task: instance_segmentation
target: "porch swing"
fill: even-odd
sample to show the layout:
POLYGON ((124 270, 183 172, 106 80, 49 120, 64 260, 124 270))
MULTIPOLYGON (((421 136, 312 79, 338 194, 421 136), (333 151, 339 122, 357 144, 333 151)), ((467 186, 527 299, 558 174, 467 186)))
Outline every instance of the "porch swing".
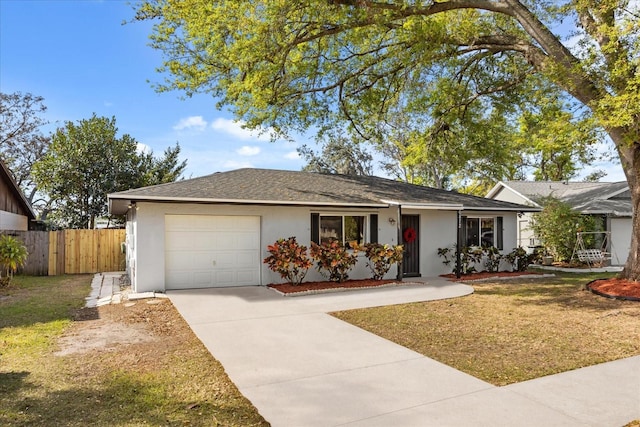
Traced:
POLYGON ((611 258, 611 253, 607 250, 612 250, 611 237, 611 231, 598 231, 596 232, 577 232, 577 239, 571 259, 571 263, 576 259, 581 262, 586 264, 590 267, 603 267, 611 258), (585 237, 590 243, 592 240, 593 244, 589 244, 585 243, 585 237), (593 247, 586 247, 588 246, 595 246, 593 247))

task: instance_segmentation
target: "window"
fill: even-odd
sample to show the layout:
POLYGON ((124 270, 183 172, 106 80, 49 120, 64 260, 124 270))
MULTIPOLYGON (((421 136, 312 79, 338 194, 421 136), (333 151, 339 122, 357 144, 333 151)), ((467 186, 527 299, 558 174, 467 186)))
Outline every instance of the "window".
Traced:
POLYGON ((494 246, 499 249, 503 249, 502 234, 502 229, 503 217, 466 217, 464 222, 465 226, 465 236, 464 238, 465 246, 473 246, 490 247, 494 246))
POLYGON ((365 240, 365 216, 353 216, 321 215, 319 218, 319 240, 323 243, 335 239, 345 244, 352 243, 362 244, 365 240))
POLYGON ((330 239, 335 239, 344 243, 355 242, 359 244, 378 241, 378 214, 360 215, 322 215, 319 213, 311 213, 311 237, 311 241, 317 243, 328 241, 330 239))

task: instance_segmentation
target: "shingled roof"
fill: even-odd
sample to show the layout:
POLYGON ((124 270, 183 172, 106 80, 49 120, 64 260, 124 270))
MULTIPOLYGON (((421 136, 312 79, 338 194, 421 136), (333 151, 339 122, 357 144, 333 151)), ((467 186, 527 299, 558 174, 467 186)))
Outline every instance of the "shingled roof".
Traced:
POLYGON ((534 206, 540 206, 541 199, 551 196, 568 204, 574 209, 585 214, 608 214, 616 216, 631 216, 632 210, 629 188, 627 181, 613 182, 561 182, 555 181, 551 182, 508 181, 499 183, 488 193, 487 197, 493 197, 503 188, 508 188, 524 197, 534 206))
POLYGON ((428 208, 515 211, 529 211, 538 209, 516 204, 426 187, 373 176, 352 176, 293 171, 245 168, 226 172, 222 172, 196 178, 109 194, 110 210, 115 214, 125 213, 129 204, 139 201, 254 204, 324 206, 386 207, 390 205, 398 205, 428 208))

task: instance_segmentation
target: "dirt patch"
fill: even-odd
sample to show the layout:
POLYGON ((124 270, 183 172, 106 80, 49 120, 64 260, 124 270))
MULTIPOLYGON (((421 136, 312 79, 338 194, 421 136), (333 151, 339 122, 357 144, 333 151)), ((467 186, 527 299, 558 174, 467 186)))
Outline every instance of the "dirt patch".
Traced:
POLYGON ((635 301, 640 301, 640 282, 632 281, 624 279, 614 278, 609 278, 605 279, 601 279, 595 280, 586 285, 588 289, 597 294, 607 297, 625 299, 635 301))
POLYGON ((268 287, 272 288, 284 294, 305 294, 314 292, 347 290, 351 289, 366 288, 373 288, 394 285, 402 285, 409 284, 409 282, 399 282, 395 280, 383 280, 364 279, 360 280, 348 280, 341 283, 326 281, 307 282, 297 285, 292 285, 287 283, 281 284, 269 284, 268 287))
POLYGON ((58 342, 60 349, 53 354, 57 356, 88 353, 94 350, 109 351, 115 351, 120 346, 125 345, 151 343, 153 346, 160 339, 160 335, 169 333, 172 325, 176 320, 169 303, 162 300, 149 299, 131 303, 105 306, 99 309, 85 308, 79 310, 74 317, 75 323, 58 342))
POLYGON ((79 353, 84 353, 98 349, 105 351, 114 350, 118 345, 142 343, 157 340, 157 337, 153 336, 145 325, 120 323, 118 322, 108 324, 98 319, 89 321, 74 329, 68 334, 63 336, 59 341, 60 349, 53 355, 60 356, 64 356, 79 353))

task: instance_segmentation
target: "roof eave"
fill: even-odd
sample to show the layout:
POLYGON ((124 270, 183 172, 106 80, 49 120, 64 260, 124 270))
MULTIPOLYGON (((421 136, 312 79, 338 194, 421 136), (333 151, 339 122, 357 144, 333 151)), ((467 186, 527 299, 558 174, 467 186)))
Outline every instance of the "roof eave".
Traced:
POLYGON ((179 197, 141 196, 136 196, 114 193, 108 195, 110 212, 114 214, 119 215, 126 213, 130 204, 137 202, 179 203, 216 204, 260 205, 276 205, 299 206, 323 206, 371 208, 385 208, 389 207, 389 203, 377 203, 373 202, 369 203, 337 202, 305 201, 258 200, 242 199, 201 198, 179 197), (115 201, 122 201, 123 203, 112 203, 115 201), (126 203, 127 208, 123 209, 124 203, 126 203))

